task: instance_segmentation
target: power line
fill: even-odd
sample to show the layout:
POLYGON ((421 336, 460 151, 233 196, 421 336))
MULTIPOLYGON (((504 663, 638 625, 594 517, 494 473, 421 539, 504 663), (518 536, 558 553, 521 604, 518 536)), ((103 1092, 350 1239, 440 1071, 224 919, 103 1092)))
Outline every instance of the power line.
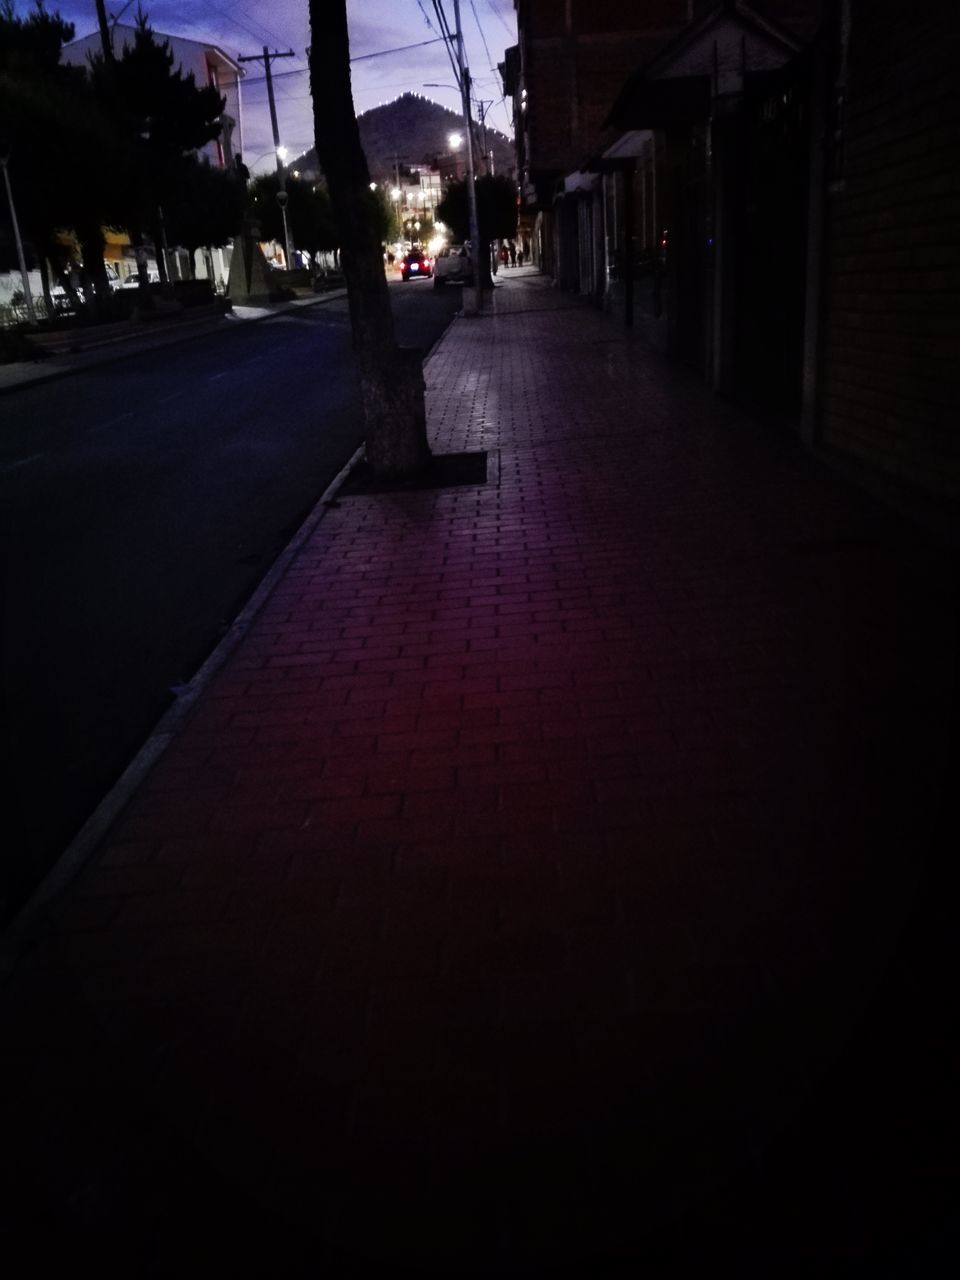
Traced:
POLYGON ((430 19, 424 6, 423 0, 417 0, 417 3, 422 15, 427 28, 432 31, 435 31, 436 29, 430 19))
POLYGON ((515 33, 492 0, 487 0, 488 6, 494 14, 500 21, 511 37, 515 37, 515 33))
POLYGON ((441 34, 444 38, 448 55, 457 87, 461 89, 461 81, 459 59, 454 57, 453 48, 454 41, 441 0, 432 0, 434 10, 440 25, 441 34))
MULTIPOLYGON (((228 11, 215 4, 211 0, 207 0, 209 7, 233 25, 252 37, 262 44, 262 32, 266 31, 278 44, 283 42, 274 34, 261 24, 256 23, 261 29, 260 34, 250 27, 239 21, 228 11)), ((256 22, 255 18, 250 20, 256 22)))
MULTIPOLYGON (((275 82, 280 79, 306 74, 310 68, 304 67, 285 72, 272 73, 272 80, 275 82)), ((245 78, 242 82, 244 89, 253 84, 266 83, 266 76, 254 76, 256 77, 245 78)))
POLYGON ((282 43, 279 36, 269 28, 262 23, 255 17, 245 10, 239 11, 250 21, 277 42, 282 43))
POLYGON ((394 53, 427 46, 444 41, 444 37, 440 36, 429 40, 363 55, 359 55, 350 59, 351 63, 384 56, 394 53))
POLYGON ((470 0, 470 5, 481 40, 487 57, 488 63, 492 63, 493 59, 489 49, 483 29, 480 23, 475 0, 470 0))
MULTIPOLYGON (((364 55, 359 55, 349 60, 353 62, 357 62, 384 56, 395 53, 438 43, 443 41, 443 36, 439 38, 364 55)), ((273 81, 291 76, 306 74, 309 70, 308 66, 272 75, 273 81)), ((267 77, 252 77, 243 81, 244 86, 265 82, 267 77)))

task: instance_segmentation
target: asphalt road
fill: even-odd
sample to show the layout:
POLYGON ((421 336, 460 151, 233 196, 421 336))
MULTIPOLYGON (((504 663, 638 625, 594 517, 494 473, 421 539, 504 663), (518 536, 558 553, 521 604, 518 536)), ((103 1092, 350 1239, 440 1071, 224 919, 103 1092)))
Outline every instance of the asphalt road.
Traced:
MULTIPOLYGON (((0 863, 0 919, 28 896, 132 758, 172 699, 171 688, 189 679, 206 658, 299 525, 363 438, 352 377, 346 302, 330 302, 116 361, 5 396, 0 401, 0 510, 2 514, 2 701, 5 852, 0 863)), ((390 286, 400 343, 427 349, 440 337, 460 303, 460 291, 397 283, 390 286)))

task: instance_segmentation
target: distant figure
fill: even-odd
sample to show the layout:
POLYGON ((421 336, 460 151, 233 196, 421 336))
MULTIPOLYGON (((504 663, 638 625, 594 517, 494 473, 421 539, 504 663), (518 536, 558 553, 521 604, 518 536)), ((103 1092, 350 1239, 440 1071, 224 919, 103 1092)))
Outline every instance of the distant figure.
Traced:
POLYGON ((501 245, 499 257, 501 264, 506 266, 509 259, 509 252, 505 243, 501 245))
POLYGON ((519 267, 523 267, 524 255, 524 249, 522 241, 521 241, 517 248, 517 264, 519 267))
POLYGON ((509 243, 509 248, 510 264, 513 268, 517 266, 517 251, 515 243, 511 240, 509 243))

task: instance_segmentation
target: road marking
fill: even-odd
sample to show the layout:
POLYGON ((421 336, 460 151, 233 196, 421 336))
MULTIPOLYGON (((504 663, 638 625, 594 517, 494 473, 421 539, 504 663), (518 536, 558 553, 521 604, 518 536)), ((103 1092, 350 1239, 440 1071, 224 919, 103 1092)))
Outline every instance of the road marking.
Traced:
POLYGON ((5 465, 0 469, 0 473, 5 474, 28 465, 47 456, 46 452, 41 452, 5 465))
POLYGON ((132 411, 127 411, 119 416, 93 427, 87 428, 87 434, 93 434, 107 429, 118 424, 123 421, 131 418, 134 416, 132 411))

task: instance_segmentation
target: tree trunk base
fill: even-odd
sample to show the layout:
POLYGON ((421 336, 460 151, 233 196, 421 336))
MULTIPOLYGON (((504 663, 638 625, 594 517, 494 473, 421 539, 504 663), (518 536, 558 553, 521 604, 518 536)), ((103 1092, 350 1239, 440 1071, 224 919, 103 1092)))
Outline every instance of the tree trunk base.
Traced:
POLYGON ((385 393, 381 368, 368 378, 361 369, 361 390, 366 412, 366 460, 372 472, 379 477, 407 477, 415 475, 427 465, 431 456, 426 429, 425 388, 420 350, 413 348, 398 348, 396 363, 386 383, 385 393))

